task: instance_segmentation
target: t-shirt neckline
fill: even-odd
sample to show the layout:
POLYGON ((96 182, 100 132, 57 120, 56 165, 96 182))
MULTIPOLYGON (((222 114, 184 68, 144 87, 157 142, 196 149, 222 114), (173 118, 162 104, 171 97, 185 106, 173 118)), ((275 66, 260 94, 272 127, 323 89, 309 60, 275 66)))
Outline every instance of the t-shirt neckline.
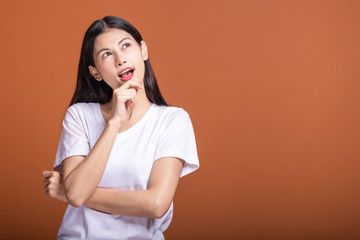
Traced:
MULTIPOLYGON (((145 114, 132 126, 128 129, 120 133, 117 133, 117 136, 123 135, 127 135, 129 133, 134 131, 138 128, 142 126, 146 121, 149 118, 150 114, 155 107, 155 105, 153 102, 152 104, 145 114)), ((101 110, 100 105, 101 104, 97 103, 97 107, 98 115, 102 122, 105 127, 107 124, 103 116, 101 110)))

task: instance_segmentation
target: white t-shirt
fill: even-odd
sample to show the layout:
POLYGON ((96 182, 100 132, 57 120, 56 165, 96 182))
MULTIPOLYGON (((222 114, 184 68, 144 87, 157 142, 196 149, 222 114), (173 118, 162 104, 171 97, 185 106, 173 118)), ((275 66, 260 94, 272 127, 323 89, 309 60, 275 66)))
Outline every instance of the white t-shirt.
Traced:
MULTIPOLYGON (((176 157, 184 160, 184 165, 181 173, 181 177, 197 169, 199 164, 193 128, 188 114, 182 108, 159 106, 153 104, 142 118, 131 128, 117 135, 104 172, 97 187, 124 190, 143 190, 147 189, 150 174, 154 161, 163 157, 176 157)), ((163 233, 171 222, 173 210, 173 204, 161 219, 125 216, 105 213, 91 209, 85 206, 78 208, 68 205, 58 233, 58 239, 164 239, 163 233)), ((76 155, 87 155, 93 147, 107 125, 104 120, 98 103, 78 103, 69 107, 63 122, 63 126, 55 161, 54 168, 61 171, 61 163, 65 158, 76 155)))

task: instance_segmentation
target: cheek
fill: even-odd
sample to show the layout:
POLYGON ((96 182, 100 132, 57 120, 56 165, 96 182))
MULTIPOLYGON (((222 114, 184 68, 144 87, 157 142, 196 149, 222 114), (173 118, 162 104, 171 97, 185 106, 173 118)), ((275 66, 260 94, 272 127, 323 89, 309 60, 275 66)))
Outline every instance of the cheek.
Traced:
POLYGON ((97 67, 98 71, 102 74, 106 74, 106 72, 108 72, 110 68, 111 63, 110 62, 110 61, 105 62, 104 60, 103 62, 99 63, 98 63, 97 67))
POLYGON ((142 63, 139 63, 139 67, 138 71, 141 75, 141 77, 144 77, 145 73, 145 66, 144 62, 140 62, 142 63))

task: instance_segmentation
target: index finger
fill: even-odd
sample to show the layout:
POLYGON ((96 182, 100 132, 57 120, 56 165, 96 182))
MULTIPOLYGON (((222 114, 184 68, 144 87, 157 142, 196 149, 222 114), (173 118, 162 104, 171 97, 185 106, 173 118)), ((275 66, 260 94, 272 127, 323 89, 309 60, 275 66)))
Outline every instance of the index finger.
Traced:
POLYGON ((124 88, 126 89, 131 88, 140 89, 144 87, 140 84, 134 81, 129 81, 127 82, 122 86, 119 88, 124 88))
POLYGON ((45 170, 42 172, 42 176, 45 178, 47 178, 51 177, 52 173, 52 171, 45 170))

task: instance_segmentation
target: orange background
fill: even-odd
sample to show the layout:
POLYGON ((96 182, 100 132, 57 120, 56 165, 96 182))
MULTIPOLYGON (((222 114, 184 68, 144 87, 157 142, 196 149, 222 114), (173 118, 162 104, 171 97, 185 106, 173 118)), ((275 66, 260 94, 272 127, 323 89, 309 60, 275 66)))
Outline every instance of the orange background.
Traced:
POLYGON ((127 19, 137 27, 148 44, 150 57, 163 94, 171 105, 183 107, 191 116, 195 130, 201 166, 200 170, 181 179, 175 199, 174 220, 164 235, 169 239, 360 239, 360 161, 360 66, 360 1, 351 0, 337 1, 236 0, 202 1, 122 1, 118 0, 94 1, 4 1, 0 2, 1 46, 1 122, 0 127, 1 137, 1 210, 0 236, 5 239, 55 239, 66 205, 44 196, 41 171, 52 167, 60 134, 61 121, 73 92, 82 38, 88 26, 95 20, 107 15, 115 15, 127 19))

